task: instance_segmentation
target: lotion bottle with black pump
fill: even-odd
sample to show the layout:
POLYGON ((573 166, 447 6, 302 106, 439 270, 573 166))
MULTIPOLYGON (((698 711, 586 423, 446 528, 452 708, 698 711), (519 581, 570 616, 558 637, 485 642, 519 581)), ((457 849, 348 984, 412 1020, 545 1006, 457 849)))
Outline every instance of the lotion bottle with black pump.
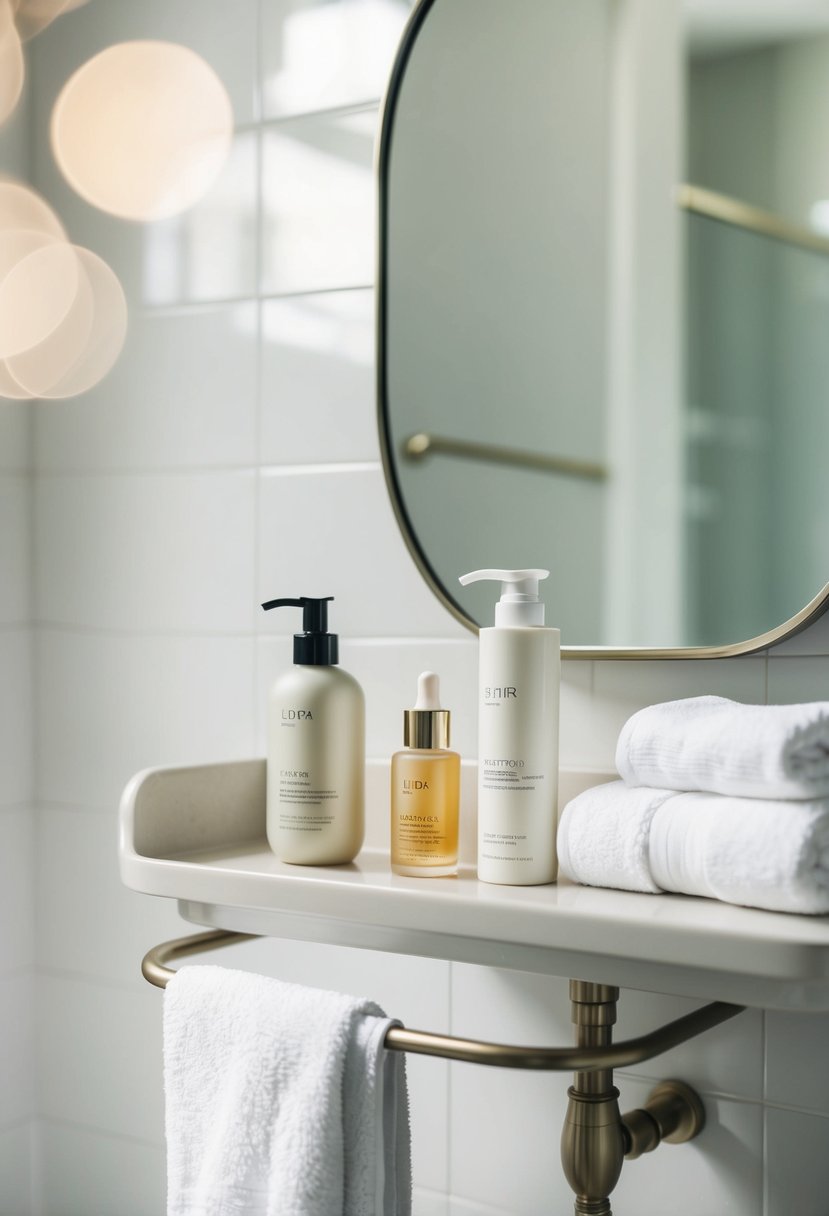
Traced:
POLYGON ((540 885, 554 882, 557 877, 556 835, 557 819, 560 661, 560 630, 545 626, 545 609, 538 592, 539 581, 549 575, 546 569, 479 570, 460 577, 462 585, 487 579, 501 582, 501 597, 495 609, 495 626, 479 630, 478 765, 478 878, 486 882, 509 885, 540 885))
POLYGON ((267 764, 267 838, 280 861, 303 865, 332 865, 351 862, 361 848, 364 833, 365 713, 363 692, 355 679, 338 666, 338 636, 327 631, 328 598, 301 597, 271 600, 261 606, 267 610, 287 606, 303 608, 303 632, 293 635, 293 666, 276 680, 269 696, 267 764))

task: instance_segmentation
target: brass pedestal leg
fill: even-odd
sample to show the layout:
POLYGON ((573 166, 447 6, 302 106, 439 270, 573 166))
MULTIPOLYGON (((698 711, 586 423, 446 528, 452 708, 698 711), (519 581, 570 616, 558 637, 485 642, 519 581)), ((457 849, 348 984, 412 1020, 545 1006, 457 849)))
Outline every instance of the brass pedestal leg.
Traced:
MULTIPOLYGON (((631 1160, 655 1149, 661 1142, 682 1143, 695 1137, 703 1128, 705 1119, 704 1106, 694 1090, 680 1081, 665 1081, 656 1086, 643 1107, 621 1117, 618 1102, 619 1093, 613 1084, 613 1072, 608 1068, 575 1073, 573 1086, 569 1090, 569 1103, 561 1140, 562 1165, 568 1182, 575 1194, 574 1216, 612 1216, 610 1196, 620 1177, 624 1160, 631 1160)), ((616 987, 579 981, 570 981, 572 1020, 576 1027, 577 1045, 584 1048, 605 1047, 611 1044, 619 991, 616 987)))
MULTIPOLYGON (((613 1084, 612 1069, 575 1073, 573 1086, 569 1090, 569 1103, 561 1141, 562 1164, 567 1181, 576 1195, 575 1216, 612 1216, 609 1197, 621 1174, 626 1145, 618 1102, 619 1093, 613 1084)), ((580 981, 570 981, 572 1020, 576 1027, 576 1045, 587 1047, 607 1046, 611 1043, 619 988, 580 981)))

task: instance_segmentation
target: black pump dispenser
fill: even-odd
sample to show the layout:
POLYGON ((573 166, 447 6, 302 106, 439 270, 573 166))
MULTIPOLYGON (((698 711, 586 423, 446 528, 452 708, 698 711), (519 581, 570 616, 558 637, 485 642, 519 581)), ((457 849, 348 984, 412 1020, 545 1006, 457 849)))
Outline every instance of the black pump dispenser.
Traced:
POLYGON ((332 666, 338 664, 338 635, 327 632, 327 604, 335 597, 314 598, 305 596, 297 598, 281 598, 262 603, 262 609, 267 610, 283 606, 301 607, 303 611, 303 633, 293 634, 293 660, 295 664, 332 666))

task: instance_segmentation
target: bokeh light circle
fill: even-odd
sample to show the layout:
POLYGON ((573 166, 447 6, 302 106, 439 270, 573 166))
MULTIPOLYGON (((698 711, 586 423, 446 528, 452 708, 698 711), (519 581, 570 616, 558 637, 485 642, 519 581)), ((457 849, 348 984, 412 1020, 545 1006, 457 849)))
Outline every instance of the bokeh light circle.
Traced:
POLYGON ((0 399, 5 398, 15 400, 28 400, 32 399, 34 395, 26 390, 14 380, 4 361, 0 360, 0 399))
POLYGON ((0 282, 0 358, 7 359, 39 345, 63 322, 75 302, 79 287, 79 265, 74 247, 64 242, 57 241, 41 245, 16 262, 0 282))
POLYGON ((42 197, 25 185, 13 179, 0 177, 0 230, 31 230, 49 234, 61 240, 67 240, 65 229, 55 213, 42 197))
POLYGON ((126 338, 128 318, 126 299, 118 278, 106 263, 89 249, 70 247, 77 261, 78 273, 78 290, 72 307, 62 322, 38 347, 6 360, 6 367, 17 384, 29 394, 46 399, 66 398, 87 391, 104 377, 118 358, 126 338))
POLYGON ((154 220, 176 214, 193 205, 210 190, 226 162, 233 131, 232 108, 226 90, 213 69, 190 48, 168 42, 140 41, 116 44, 93 57, 69 78, 56 102, 52 115, 51 134, 54 155, 67 181, 87 202, 118 217, 135 220, 154 220))
POLYGON ((14 7, 17 11, 17 27, 23 41, 27 41, 39 33, 60 16, 82 6, 88 0, 16 0, 14 7))
POLYGON ((95 301, 85 263, 85 250, 73 249, 77 278, 77 291, 67 314, 49 334, 35 346, 5 360, 6 367, 14 381, 33 396, 41 397, 64 377, 83 355, 91 336, 95 312, 95 301))
MULTIPOLYGON (((0 227, 0 286, 6 277, 25 257, 47 245, 56 243, 58 238, 50 234, 34 230, 8 229, 0 227)), ((0 332, 0 350, 9 343, 0 332)))
POLYGON ((20 35, 15 25, 14 14, 10 0, 0 0, 0 126, 12 114, 19 100, 25 80, 25 66, 20 35))

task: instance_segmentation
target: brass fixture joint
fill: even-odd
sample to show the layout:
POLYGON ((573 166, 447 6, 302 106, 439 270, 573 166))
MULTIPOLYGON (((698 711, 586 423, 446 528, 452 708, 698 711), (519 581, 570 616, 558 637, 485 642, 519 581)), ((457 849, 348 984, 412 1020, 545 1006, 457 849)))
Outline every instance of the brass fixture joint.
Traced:
MULTIPOLYGON (((575 1195, 575 1216, 613 1216, 609 1198, 620 1177, 625 1158, 631 1160, 657 1148, 661 1142, 682 1143, 697 1136, 705 1124, 704 1106, 694 1090, 681 1081, 663 1081, 652 1090, 644 1107, 621 1116, 612 1068, 575 1072, 574 1085, 568 1090, 569 1102, 561 1140, 561 1156, 564 1173, 575 1195)), ((570 981, 571 1007, 578 1047, 610 1048, 619 988, 580 981, 570 981)))

